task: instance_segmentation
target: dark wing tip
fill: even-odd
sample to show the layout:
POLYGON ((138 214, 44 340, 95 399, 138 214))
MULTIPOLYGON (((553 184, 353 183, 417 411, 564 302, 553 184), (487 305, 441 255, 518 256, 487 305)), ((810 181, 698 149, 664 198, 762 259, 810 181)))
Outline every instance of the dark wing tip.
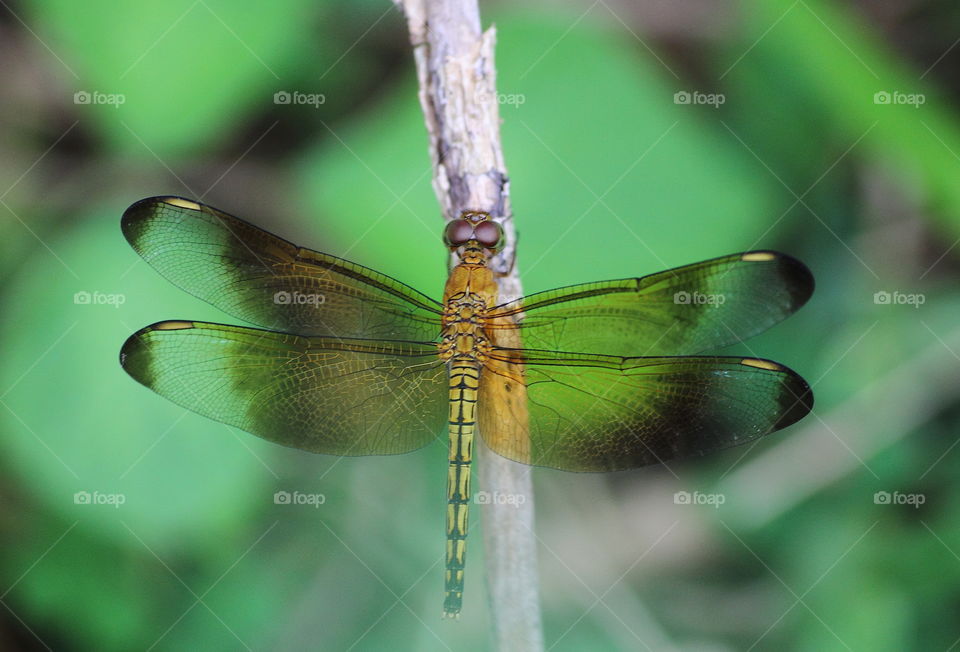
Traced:
POLYGON ((119 355, 119 361, 122 368, 133 378, 138 382, 146 385, 149 373, 149 351, 143 337, 153 328, 149 326, 130 335, 122 346, 119 355))
POLYGON ((811 297, 815 288, 815 281, 812 273, 808 267, 799 260, 787 254, 770 250, 758 250, 741 253, 741 260, 748 262, 754 262, 775 263, 781 276, 784 280, 784 285, 790 293, 792 308, 796 310, 803 306, 811 297))
POLYGON ((153 332, 160 331, 191 329, 195 327, 195 322, 183 320, 167 320, 154 323, 139 330, 127 338, 120 350, 119 359, 121 366, 129 375, 142 384, 149 385, 151 373, 150 366, 152 356, 147 337, 153 332))
POLYGON ((204 205, 184 197, 172 196, 159 196, 142 199, 129 206, 124 212, 121 218, 121 228, 128 241, 136 248, 135 240, 141 226, 149 219, 155 216, 165 206, 171 206, 176 208, 197 211, 203 211, 204 205))
POLYGON ((813 393, 807 382, 798 374, 791 369, 774 361, 757 358, 745 358, 740 361, 741 365, 774 372, 781 376, 781 390, 777 400, 782 413, 775 423, 771 432, 784 428, 798 421, 804 417, 812 410, 814 402, 813 393))
POLYGON ((789 377, 784 383, 784 390, 781 394, 781 404, 784 408, 784 412, 775 425, 778 430, 791 425, 802 419, 810 413, 814 404, 814 398, 812 390, 803 378, 791 371, 789 377))

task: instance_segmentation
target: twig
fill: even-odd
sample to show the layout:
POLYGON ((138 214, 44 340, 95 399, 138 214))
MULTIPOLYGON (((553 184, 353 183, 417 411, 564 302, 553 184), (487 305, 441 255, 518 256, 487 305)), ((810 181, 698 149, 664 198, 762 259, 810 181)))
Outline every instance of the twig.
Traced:
MULTIPOLYGON (((497 273, 501 298, 516 298, 522 294, 514 260, 516 240, 509 200, 508 181, 500 140, 494 61, 495 28, 482 33, 477 0, 395 0, 405 12, 415 57, 419 86, 419 96, 430 140, 430 153, 434 166, 433 186, 446 220, 458 217, 463 210, 485 210, 504 227, 508 245, 490 264, 497 273)), ((530 468, 507 460, 481 445, 477 447, 480 482, 485 491, 524 497, 521 505, 507 509, 491 504, 481 506, 489 592, 497 650, 535 650, 543 648, 536 569, 536 548, 533 532, 533 496, 530 468)))

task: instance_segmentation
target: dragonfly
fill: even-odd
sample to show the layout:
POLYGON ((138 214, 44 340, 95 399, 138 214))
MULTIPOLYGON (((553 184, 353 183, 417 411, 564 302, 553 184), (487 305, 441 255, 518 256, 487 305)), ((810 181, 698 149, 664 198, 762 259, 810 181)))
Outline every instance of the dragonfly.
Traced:
POLYGON ((797 422, 813 408, 813 393, 801 376, 778 362, 753 357, 705 355, 764 331, 801 307, 813 293, 813 275, 799 260, 770 250, 737 253, 638 278, 585 283, 500 301, 490 260, 504 245, 504 228, 486 212, 468 210, 446 224, 442 240, 457 258, 440 302, 388 276, 345 259, 300 247, 225 212, 189 199, 169 196, 139 200, 125 211, 121 223, 125 237, 139 255, 172 283, 253 327, 184 320, 162 321, 138 330, 121 346, 120 365, 138 382, 187 409, 285 446, 333 456, 390 455, 411 452, 446 436, 448 449, 444 616, 459 617, 462 605, 473 448, 478 431, 489 449, 517 463, 576 472, 614 472, 700 455, 751 441, 797 422))

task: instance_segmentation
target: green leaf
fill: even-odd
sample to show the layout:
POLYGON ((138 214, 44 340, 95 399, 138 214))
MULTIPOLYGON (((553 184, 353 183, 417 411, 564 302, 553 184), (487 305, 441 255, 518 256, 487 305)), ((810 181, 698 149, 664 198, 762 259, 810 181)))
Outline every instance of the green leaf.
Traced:
MULTIPOLYGON (((789 70, 790 94, 801 110, 823 116, 826 121, 818 127, 839 130, 846 140, 842 148, 855 146, 852 156, 867 155, 884 163, 895 165, 905 184, 917 184, 927 194, 941 224, 952 233, 960 233, 960 186, 955 182, 960 171, 960 129, 942 91, 933 86, 927 73, 937 69, 911 69, 859 24, 863 21, 837 3, 819 0, 797 3, 787 0, 750 0, 745 7, 747 34, 721 66, 736 76, 740 57, 763 61, 768 74, 781 80, 785 70, 789 70)), ((785 130, 782 126, 777 129, 781 138, 785 130)), ((798 147, 800 155, 809 153, 798 147)))
POLYGON ((306 0, 284 0, 269 5, 221 0, 173 0, 162 3, 118 3, 105 0, 77 3, 66 0, 33 1, 27 9, 40 37, 52 51, 50 66, 59 72, 71 91, 84 124, 92 123, 110 146, 152 161, 154 154, 161 159, 203 149, 220 140, 235 124, 237 116, 273 104, 273 93, 287 89, 298 74, 300 60, 309 59, 321 70, 334 59, 326 44, 312 50, 316 32, 315 25, 325 6, 306 0))

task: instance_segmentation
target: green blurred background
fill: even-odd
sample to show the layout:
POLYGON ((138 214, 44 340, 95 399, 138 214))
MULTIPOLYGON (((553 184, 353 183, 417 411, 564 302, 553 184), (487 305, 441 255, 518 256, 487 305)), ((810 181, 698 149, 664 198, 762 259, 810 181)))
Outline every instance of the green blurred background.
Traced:
MULTIPOLYGON (((960 6, 949 2, 788 0, 600 2, 483 3, 484 21, 496 23, 503 140, 519 234, 519 269, 527 292, 584 281, 640 275, 736 251, 774 247, 804 260, 819 286, 807 308, 739 350, 788 363, 815 386, 816 414, 760 443, 700 460, 606 476, 535 470, 539 570, 547 644, 555 650, 947 650, 960 639, 960 449, 955 449, 960 408, 960 247, 960 123, 957 112, 960 6), (722 497, 722 506, 680 504, 676 492, 722 497)), ((182 410, 131 381, 116 362, 123 339, 146 323, 173 318, 231 320, 168 284, 133 253, 120 234, 119 215, 134 199, 166 193, 198 198, 304 245, 358 261, 439 297, 446 261, 404 20, 387 1, 285 0, 273 3, 199 0, 136 3, 21 0, 0 7, 0 276, 0 454, 4 553, 0 561, 0 648, 72 650, 485 650, 491 641, 480 531, 473 532, 463 619, 441 621, 445 449, 440 443, 401 457, 336 459, 285 449, 182 410), (319 507, 274 504, 276 491, 324 494, 319 507), (122 497, 123 505, 76 503, 77 492, 122 497), (314 94, 313 104, 275 103, 278 92, 314 94)))

